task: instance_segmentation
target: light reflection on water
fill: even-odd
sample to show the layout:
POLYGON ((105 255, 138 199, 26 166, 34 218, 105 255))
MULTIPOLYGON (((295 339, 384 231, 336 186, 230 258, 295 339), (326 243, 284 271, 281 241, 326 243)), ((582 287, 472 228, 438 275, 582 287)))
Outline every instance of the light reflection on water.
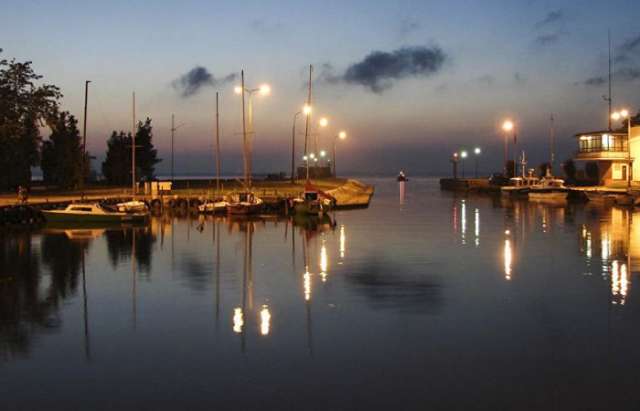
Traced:
POLYGON ((366 408, 478 408, 547 409, 556 407, 606 409, 617 404, 609 375, 632 392, 636 377, 639 310, 635 278, 640 260, 640 212, 617 208, 599 208, 582 204, 559 206, 441 193, 435 180, 411 179, 399 209, 396 182, 378 179, 374 201, 368 210, 341 211, 324 220, 275 218, 244 220, 164 215, 145 228, 0 230, 0 375, 3 397, 26 408, 37 408, 53 397, 65 409, 98 400, 126 404, 104 394, 103 385, 117 386, 128 398, 151 403, 157 408, 176 408, 188 403, 240 408, 275 407, 287 403, 313 403, 315 408, 341 408, 347 400, 366 408), (72 386, 47 385, 62 376, 77 382, 72 386), (152 376, 153 384, 141 387, 140 376, 152 376), (318 390, 319 381, 333 381, 318 390))

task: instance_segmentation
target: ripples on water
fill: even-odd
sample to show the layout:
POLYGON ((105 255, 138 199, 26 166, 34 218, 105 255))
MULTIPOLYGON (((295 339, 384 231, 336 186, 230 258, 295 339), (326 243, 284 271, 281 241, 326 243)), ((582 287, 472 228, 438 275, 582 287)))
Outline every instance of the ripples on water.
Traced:
POLYGON ((0 395, 9 408, 148 408, 152 409, 227 408, 342 409, 346 408, 571 409, 636 409, 639 399, 637 377, 640 314, 639 310, 640 212, 617 208, 599 208, 588 205, 545 205, 439 192, 436 179, 412 179, 401 204, 395 180, 374 180, 376 195, 369 209, 337 212, 325 221, 277 219, 237 220, 171 216, 155 218, 147 228, 0 230, 0 395))

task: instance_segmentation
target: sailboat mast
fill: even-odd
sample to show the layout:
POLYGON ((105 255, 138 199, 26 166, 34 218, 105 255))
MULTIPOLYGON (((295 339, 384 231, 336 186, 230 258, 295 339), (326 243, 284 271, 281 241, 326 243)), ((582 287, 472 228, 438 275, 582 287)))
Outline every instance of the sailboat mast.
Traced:
POLYGON ((216 189, 219 193, 220 187, 220 173, 221 169, 220 160, 220 151, 219 128, 219 94, 220 93, 216 92, 216 143, 215 147, 216 165, 216 189))
POLYGON ((244 177, 245 185, 249 186, 250 182, 248 172, 248 163, 247 140, 246 120, 245 115, 245 93, 244 74, 244 70, 241 70, 242 105, 242 118, 243 140, 243 149, 244 171, 244 177))
POLYGON ((555 156, 555 130, 554 117, 552 113, 550 116, 550 170, 552 175, 554 170, 555 156))
MULTIPOLYGON (((304 154, 307 159, 306 162, 306 175, 307 181, 309 178, 309 170, 308 147, 308 143, 309 127, 311 116, 311 110, 309 109, 307 112, 305 126, 304 154)), ((309 67, 308 96, 307 101, 307 105, 311 109, 311 100, 312 78, 313 67, 311 64, 309 67)))
POLYGON ((135 160, 135 150, 136 146, 135 141, 136 127, 135 96, 135 92, 133 92, 132 97, 132 127, 131 134, 132 132, 131 150, 132 162, 131 160, 132 174, 132 195, 136 196, 136 176, 135 169, 136 171, 135 160))
POLYGON ((608 99, 608 130, 611 131, 612 127, 611 120, 612 122, 612 66, 611 43, 611 32, 609 28, 608 33, 608 92, 609 90, 608 99))

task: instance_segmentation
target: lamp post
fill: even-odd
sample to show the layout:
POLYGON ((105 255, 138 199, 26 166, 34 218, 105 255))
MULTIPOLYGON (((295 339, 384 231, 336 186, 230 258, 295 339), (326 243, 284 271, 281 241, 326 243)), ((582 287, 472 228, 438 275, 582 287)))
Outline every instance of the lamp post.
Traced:
POLYGON ((246 157, 247 159, 246 171, 249 186, 251 185, 252 167, 252 157, 251 153, 252 147, 252 140, 254 136, 253 121, 253 110, 252 106, 253 96, 256 92, 264 96, 271 94, 271 88, 268 84, 264 84, 257 88, 244 87, 244 81, 242 86, 236 86, 233 91, 238 95, 242 95, 244 98, 244 94, 248 94, 247 108, 248 130, 246 130, 247 137, 245 143, 245 149, 247 153, 246 157))
POLYGON ((478 147, 477 146, 474 150, 475 158, 475 177, 477 180, 478 176, 478 169, 479 157, 481 153, 481 149, 478 147))
MULTIPOLYGON (((329 123, 327 118, 325 117, 323 117, 319 119, 318 123, 321 129, 327 127, 328 123, 329 123)), ((314 152, 318 152, 318 142, 319 138, 320 130, 318 130, 318 133, 316 133, 314 145, 314 152)))
POLYGON ((459 155, 456 151, 452 156, 450 161, 452 162, 453 172, 453 179, 456 180, 457 180, 457 164, 459 159, 459 155))
POLYGON ((302 112, 303 111, 299 111, 294 114, 293 121, 292 132, 291 155, 291 183, 293 184, 295 181, 295 138, 296 122, 297 118, 302 112))
POLYGON ((175 117, 173 113, 171 116, 171 178, 172 186, 174 183, 174 145, 175 131, 179 128, 185 125, 181 124, 177 126, 175 126, 175 117))
POLYGON ((506 178, 508 173, 508 164, 507 166, 508 158, 508 142, 509 134, 512 130, 515 134, 515 127, 514 123, 510 120, 505 120, 502 126, 503 131, 505 132, 504 147, 504 165, 503 172, 506 178))
POLYGON ((337 139, 343 140, 347 138, 347 133, 344 131, 340 131, 336 137, 334 137, 333 146, 333 158, 332 162, 333 170, 333 176, 337 178, 336 169, 336 145, 337 139))
POLYGON ((464 150, 460 152, 460 157, 462 161, 461 163, 462 169, 462 175, 463 179, 465 178, 464 161, 465 157, 466 159, 468 155, 467 151, 464 150))
POLYGON ((631 117, 629 111, 623 108, 622 110, 612 113, 611 118, 612 119, 617 121, 621 119, 626 119, 627 121, 627 171, 626 175, 627 185, 628 190, 631 186, 631 172, 632 168, 630 140, 631 130, 631 117))

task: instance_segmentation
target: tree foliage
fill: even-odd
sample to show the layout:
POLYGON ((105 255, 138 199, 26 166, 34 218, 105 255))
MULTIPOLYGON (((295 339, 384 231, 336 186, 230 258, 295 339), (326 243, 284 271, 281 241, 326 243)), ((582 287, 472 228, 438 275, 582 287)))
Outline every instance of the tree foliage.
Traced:
POLYGON ((88 157, 84 156, 80 133, 77 127, 77 120, 67 112, 60 112, 50 124, 52 132, 48 140, 44 141, 42 145, 41 161, 41 165, 44 181, 48 184, 53 184, 63 188, 75 188, 80 185, 84 175, 85 179, 89 170, 89 164, 88 157))
POLYGON ((31 167, 39 165, 39 148, 40 140, 39 127, 51 122, 58 110, 58 100, 63 96, 56 86, 45 84, 36 84, 42 77, 34 72, 30 61, 20 62, 13 60, 0 59, 0 189, 13 189, 19 185, 29 185, 31 178, 31 167))
MULTIPOLYGON (((107 143, 108 146, 105 160, 102 164, 102 173, 109 184, 118 185, 126 185, 131 183, 131 133, 127 134, 123 131, 118 132, 113 131, 107 143)), ((153 134, 152 130, 151 119, 147 118, 144 123, 139 121, 136 134, 136 147, 135 151, 136 159, 136 178, 149 180, 153 179, 155 170, 155 165, 160 161, 157 157, 157 151, 154 147, 152 142, 153 134)))

